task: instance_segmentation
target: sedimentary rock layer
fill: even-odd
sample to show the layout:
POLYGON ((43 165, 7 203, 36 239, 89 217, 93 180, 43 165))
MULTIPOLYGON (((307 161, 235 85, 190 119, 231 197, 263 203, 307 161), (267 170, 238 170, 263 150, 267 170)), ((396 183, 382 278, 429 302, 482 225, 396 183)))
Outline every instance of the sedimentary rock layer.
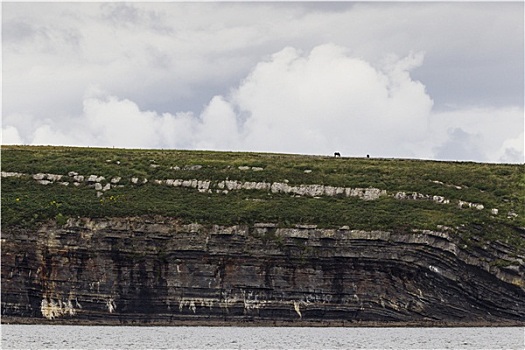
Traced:
POLYGON ((280 228, 270 223, 225 227, 199 224, 183 225, 175 219, 162 217, 134 217, 136 218, 70 219, 62 228, 51 222, 34 231, 7 229, 2 234, 2 315, 38 320, 85 320, 121 323, 132 322, 163 322, 173 324, 191 321, 273 321, 296 322, 306 321, 449 322, 525 322, 525 268, 523 258, 499 243, 466 249, 452 232, 417 231, 397 232, 371 231, 354 231, 346 227, 339 229, 320 229, 314 226, 298 226, 294 228, 280 228), (499 259, 515 262, 505 267, 490 263, 499 259))

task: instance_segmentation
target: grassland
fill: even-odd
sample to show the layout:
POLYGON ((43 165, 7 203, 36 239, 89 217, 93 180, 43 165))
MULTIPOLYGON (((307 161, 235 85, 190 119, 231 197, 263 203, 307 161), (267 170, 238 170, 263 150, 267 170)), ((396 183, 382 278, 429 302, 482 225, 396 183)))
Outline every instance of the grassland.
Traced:
POLYGON ((228 225, 259 222, 273 222, 283 226, 292 226, 296 224, 313 224, 323 227, 348 226, 352 229, 382 230, 436 229, 442 226, 451 227, 460 234, 471 235, 473 231, 484 240, 500 240, 520 247, 524 245, 520 232, 525 225, 525 166, 521 165, 426 161, 415 160, 340 158, 284 154, 166 150, 143 150, 55 147, 3 146, 1 151, 2 171, 28 174, 21 177, 6 177, 2 179, 1 189, 2 227, 32 227, 51 218, 63 223, 68 217, 86 216, 93 217, 156 215, 178 217, 181 221, 228 225), (194 189, 170 187, 154 184, 153 179, 163 180, 175 178, 205 180, 215 182, 226 180, 265 182, 286 182, 291 185, 312 184, 359 188, 373 187, 388 191, 388 195, 372 201, 343 196, 313 198, 292 196, 288 194, 254 190, 231 191, 227 194, 214 191, 202 193, 194 189), (45 173, 65 175, 72 171, 87 176, 94 174, 107 178, 121 177, 124 187, 110 189, 100 197, 90 186, 39 185, 30 174, 45 173), (450 200, 450 204, 396 199, 392 196, 399 191, 441 196, 450 200), (483 204, 484 209, 466 208, 458 209, 458 200, 483 204), (133 177, 150 180, 146 184, 134 185, 129 181, 133 177), (496 216, 491 211, 492 207, 499 209, 496 216))

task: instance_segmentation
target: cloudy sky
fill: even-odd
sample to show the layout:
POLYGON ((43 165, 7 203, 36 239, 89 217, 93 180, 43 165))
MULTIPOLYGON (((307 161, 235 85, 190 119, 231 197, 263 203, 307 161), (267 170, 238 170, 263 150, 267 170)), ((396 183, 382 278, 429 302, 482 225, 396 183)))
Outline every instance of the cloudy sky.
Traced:
POLYGON ((317 154, 332 154, 337 150, 344 156, 363 156, 516 163, 524 163, 524 2, 277 2, 43 3, 2 3, 2 143, 153 148, 197 149, 317 154))

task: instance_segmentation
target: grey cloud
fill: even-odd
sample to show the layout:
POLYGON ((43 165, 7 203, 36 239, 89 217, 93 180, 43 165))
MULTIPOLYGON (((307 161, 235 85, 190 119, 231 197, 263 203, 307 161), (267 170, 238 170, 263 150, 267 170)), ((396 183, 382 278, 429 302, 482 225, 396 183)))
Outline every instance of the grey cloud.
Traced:
MULTIPOLYGON (((208 118, 226 111, 223 102, 229 102, 241 133, 250 119, 259 118, 253 109, 241 109, 230 93, 239 90, 258 64, 271 61, 271 55, 289 46, 306 53, 329 42, 344 49, 350 55, 380 72, 388 56, 407 57, 412 52, 425 52, 424 64, 410 68, 410 86, 422 90, 433 103, 430 119, 438 112, 459 112, 438 123, 433 132, 425 131, 421 119, 413 125, 405 124, 413 142, 405 147, 402 154, 436 157, 435 151, 450 157, 455 147, 463 158, 482 154, 484 160, 516 159, 514 153, 522 154, 515 130, 520 128, 515 116, 523 111, 523 3, 444 3, 354 3, 263 2, 249 3, 168 2, 161 3, 3 3, 3 122, 9 133, 29 142, 34 140, 34 129, 41 125, 39 139, 54 137, 64 142, 71 139, 66 132, 73 122, 86 120, 82 104, 87 90, 94 86, 119 99, 132 101, 141 112, 136 115, 137 121, 144 111, 154 111, 159 119, 165 114, 173 115, 173 124, 180 128, 196 125, 192 120, 209 108, 208 118), (470 108, 481 106, 496 113, 505 123, 496 125, 495 116, 470 108), (485 142, 472 150, 468 146, 478 141, 473 135, 480 135, 485 142), (459 129, 471 136, 447 134, 446 129, 459 129), (478 120, 479 128, 472 127, 472 120, 478 120), (506 139, 517 140, 502 146, 506 139), (415 145, 424 145, 425 154, 415 145), (488 131, 498 129, 497 136, 488 131), (184 111, 184 118, 175 117, 184 111)), ((370 121, 353 119, 353 124, 345 126, 350 130, 359 129, 362 135, 376 130, 370 121)), ((346 136, 325 137, 312 128, 302 130, 306 136, 326 144, 327 140, 344 140, 346 136)), ((179 147, 202 144, 186 137, 187 144, 168 144, 179 147)), ((398 111, 412 106, 408 99, 406 105, 394 104, 398 111)), ((392 133, 384 131, 385 144, 391 142, 392 133)), ((258 80, 260 94, 269 82, 258 80)), ((324 77, 309 88, 321 89, 324 77)), ((283 95, 299 88, 290 83, 283 95)), ((375 109, 363 105, 361 116, 375 109)), ((320 123, 314 115, 310 124, 320 123)), ((118 102, 103 107, 120 107, 118 102)), ((315 100, 326 91, 317 94, 309 100, 315 100)), ((281 104, 285 110, 291 102, 281 104)), ((339 98, 344 101, 350 97, 344 95, 339 98)))
POLYGON ((304 13, 310 13, 313 11, 323 13, 338 12, 347 11, 359 5, 355 2, 345 1, 308 1, 304 2, 285 2, 280 5, 284 8, 288 7, 294 9, 303 9, 304 13))
MULTIPOLYGON (((411 80, 408 71, 421 62, 418 54, 390 62, 386 73, 375 69, 365 61, 348 56, 344 48, 333 45, 320 45, 307 54, 290 47, 273 54, 269 60, 260 62, 232 93, 226 96, 217 95, 210 100, 197 118, 190 113, 179 112, 175 114, 146 110, 133 101, 101 93, 84 99, 82 117, 61 123, 48 120, 36 125, 30 143, 57 143, 128 147, 166 147, 232 150, 248 150, 325 154, 336 148, 346 154, 362 154, 368 151, 385 156, 403 155, 410 141, 425 130, 425 118, 433 104, 420 84, 411 80), (381 143, 362 130, 381 136, 381 143)), ((12 136, 15 130, 8 130, 12 136)))
POLYGON ((24 20, 11 20, 2 23, 2 37, 3 43, 11 50, 22 53, 27 52, 28 45, 30 50, 39 51, 48 54, 59 54, 67 50, 78 50, 83 37, 77 29, 69 27, 63 27, 52 25, 47 25, 43 26, 30 23, 24 20))
POLYGON ((118 3, 104 3, 100 5, 102 20, 107 22, 116 27, 129 27, 127 28, 139 27, 146 28, 163 35, 168 35, 173 34, 174 31, 164 13, 155 9, 151 9, 147 4, 141 4, 147 6, 137 6, 133 3, 118 3))
POLYGON ((169 53, 163 50, 153 46, 148 46, 145 48, 146 54, 149 58, 150 66, 153 69, 162 69, 167 70, 172 67, 173 59, 169 53))
POLYGON ((21 41, 33 39, 33 38, 38 32, 36 28, 32 25, 24 21, 18 20, 10 20, 12 21, 2 22, 2 37, 3 43, 19 42, 21 41))
POLYGON ((503 155, 498 160, 499 162, 508 163, 521 163, 521 164, 525 163, 525 160, 524 153, 519 151, 518 149, 512 148, 506 148, 503 155))
MULTIPOLYGON (((84 36, 93 41, 99 40, 120 62, 118 69, 128 77, 118 86, 119 77, 115 77, 111 86, 102 86, 122 96, 131 85, 140 86, 149 69, 168 67, 173 70, 170 76, 188 86, 204 85, 211 79, 220 79, 224 88, 246 75, 251 67, 265 55, 279 50, 291 43, 295 47, 308 51, 320 44, 330 42, 347 47, 358 56, 374 64, 391 52, 403 57, 411 51, 426 51, 426 64, 412 72, 414 79, 422 81, 435 101, 435 108, 442 109, 449 105, 508 104, 521 105, 523 98, 523 3, 299 3, 153 3, 55 4, 52 8, 47 4, 32 4, 32 8, 47 15, 46 20, 28 16, 28 23, 35 24, 10 31, 22 35, 35 26, 43 28, 53 22, 56 28, 67 29, 77 25, 77 35, 71 31, 69 39, 63 32, 64 41, 79 42, 84 36), (78 20, 61 16, 65 9, 76 13, 78 20), (116 34, 108 29, 107 25, 120 27, 116 34), (92 19, 98 17, 104 20, 95 27, 92 19), (131 76, 137 76, 137 82, 130 82, 131 76), (119 52, 124 44, 128 51, 119 52), (145 61, 150 66, 140 66, 145 61)), ((109 64, 106 72, 101 69, 98 74, 87 74, 93 81, 83 82, 104 84, 104 78, 115 74, 109 64)), ((29 7, 16 4, 5 7, 9 12, 19 7, 25 9, 22 15, 8 17, 7 23, 14 18, 22 19, 29 11, 29 7)), ((149 104, 157 97, 142 90, 140 104, 149 104)), ((195 101, 185 105, 195 105, 210 99, 213 95, 201 96, 194 94, 195 101)), ((149 90, 164 85, 163 79, 148 82, 149 90)), ((85 39, 82 48, 89 55, 96 45, 85 46, 85 39)), ((9 56, 4 59, 4 67, 9 65, 9 56)), ((186 92, 172 91, 176 94, 188 96, 186 92)), ((79 64, 93 63, 88 60, 79 64)), ((23 57, 32 63, 29 57, 23 57)))
POLYGON ((136 25, 139 21, 139 10, 131 3, 122 3, 118 2, 116 3, 104 3, 100 5, 101 11, 101 17, 116 26, 136 25))
POLYGON ((436 148, 435 153, 438 159, 450 160, 473 161, 486 161, 485 155, 475 146, 479 141, 475 136, 470 134, 459 128, 454 129, 449 131, 449 139, 442 145, 436 148))

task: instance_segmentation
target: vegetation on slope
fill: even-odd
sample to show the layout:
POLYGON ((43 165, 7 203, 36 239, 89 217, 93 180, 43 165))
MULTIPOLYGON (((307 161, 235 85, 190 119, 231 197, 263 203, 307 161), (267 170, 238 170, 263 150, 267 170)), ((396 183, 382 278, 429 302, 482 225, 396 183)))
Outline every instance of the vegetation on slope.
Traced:
POLYGON ((50 219, 56 219, 59 223, 76 216, 99 217, 149 215, 159 215, 176 217, 185 222, 232 225, 242 223, 273 222, 283 226, 292 226, 296 224, 313 224, 323 227, 348 226, 352 229, 387 230, 434 229, 443 226, 454 228, 464 227, 466 232, 474 232, 469 227, 483 227, 477 234, 485 240, 498 240, 522 247, 523 241, 520 232, 525 225, 525 169, 523 165, 489 164, 389 159, 361 159, 282 154, 165 150, 137 150, 57 147, 4 146, 1 151, 2 171, 28 174, 21 177, 2 177, 2 227, 30 227, 50 219), (372 187, 387 191, 388 195, 368 202, 355 197, 342 196, 311 198, 267 191, 247 190, 232 191, 226 194, 215 191, 201 193, 195 189, 157 185, 153 180, 176 179, 204 180, 217 182, 227 180, 266 182, 286 182, 291 185, 316 184, 356 188, 372 187), (40 172, 67 176, 70 171, 87 176, 94 174, 106 178, 121 177, 124 185, 99 194, 86 184, 80 186, 40 185, 30 176, 40 172), (442 204, 431 201, 400 200, 393 197, 396 192, 417 193, 442 196, 450 200, 450 204, 442 204), (458 200, 483 204, 484 209, 458 208, 458 200), (129 181, 134 177, 150 180, 144 184, 133 184, 129 181), (498 208, 498 214, 491 213, 492 208, 498 208))

